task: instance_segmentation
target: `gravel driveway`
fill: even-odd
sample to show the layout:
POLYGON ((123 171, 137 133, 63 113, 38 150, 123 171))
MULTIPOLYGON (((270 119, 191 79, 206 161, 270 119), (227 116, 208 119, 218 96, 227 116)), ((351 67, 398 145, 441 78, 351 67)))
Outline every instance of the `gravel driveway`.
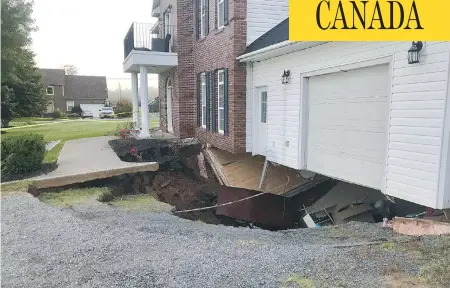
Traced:
POLYGON ((419 270, 409 256, 396 249, 386 249, 379 245, 364 245, 369 241, 398 241, 399 237, 393 238, 392 232, 375 225, 355 223, 338 228, 303 229, 280 232, 272 232, 258 229, 238 228, 211 225, 179 218, 166 213, 127 212, 101 204, 96 207, 78 207, 74 209, 59 209, 40 202, 28 194, 4 196, 1 204, 2 240, 2 287, 220 287, 299 287, 286 282, 290 278, 309 279, 306 284, 314 284, 318 287, 384 287, 384 271, 394 263, 399 263, 399 268, 413 274, 419 270))

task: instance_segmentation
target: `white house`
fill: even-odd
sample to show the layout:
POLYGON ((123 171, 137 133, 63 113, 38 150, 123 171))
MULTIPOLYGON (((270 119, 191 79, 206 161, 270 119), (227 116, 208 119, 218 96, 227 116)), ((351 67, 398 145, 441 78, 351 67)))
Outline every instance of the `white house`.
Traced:
POLYGON ((408 55, 412 42, 288 42, 288 18, 250 44, 244 54, 237 59, 247 64, 246 143, 247 152, 266 156, 267 160, 300 170, 308 170, 348 182, 380 190, 385 194, 433 208, 450 208, 450 104, 448 100, 450 83, 450 42, 423 42, 419 63, 409 64, 408 55))

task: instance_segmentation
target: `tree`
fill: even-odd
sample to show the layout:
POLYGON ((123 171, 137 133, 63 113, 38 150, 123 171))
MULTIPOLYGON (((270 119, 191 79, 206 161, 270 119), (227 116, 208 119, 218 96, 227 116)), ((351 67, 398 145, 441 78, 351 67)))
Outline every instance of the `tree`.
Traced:
POLYGON ((49 99, 45 92, 45 87, 42 82, 41 75, 36 66, 34 59, 34 55, 30 49, 31 39, 30 33, 37 30, 34 24, 34 20, 31 18, 33 2, 24 0, 1 0, 1 7, 2 28, 1 41, 1 71, 2 77, 1 82, 2 104, 2 110, 8 111, 9 108, 12 116, 38 116, 45 112, 49 99))
POLYGON ((65 66, 64 64, 62 68, 65 70, 65 74, 68 75, 77 75, 78 73, 78 68, 75 66, 71 64, 66 64, 65 66))
POLYGON ((1 89, 1 127, 8 127, 9 123, 12 118, 12 110, 10 104, 10 99, 12 95, 13 91, 9 88, 6 86, 2 86, 1 89))
POLYGON ((72 113, 78 114, 80 117, 83 111, 81 107, 79 106, 81 105, 76 105, 72 107, 71 113, 72 113))

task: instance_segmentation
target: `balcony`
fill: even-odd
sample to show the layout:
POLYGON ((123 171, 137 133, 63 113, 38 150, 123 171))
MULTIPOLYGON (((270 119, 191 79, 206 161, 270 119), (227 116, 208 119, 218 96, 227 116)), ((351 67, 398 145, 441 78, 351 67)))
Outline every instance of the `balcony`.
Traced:
POLYGON ((138 72, 140 66, 147 66, 149 73, 160 73, 177 65, 177 53, 174 52, 174 26, 170 25, 166 25, 142 23, 132 23, 124 39, 124 72, 138 72))

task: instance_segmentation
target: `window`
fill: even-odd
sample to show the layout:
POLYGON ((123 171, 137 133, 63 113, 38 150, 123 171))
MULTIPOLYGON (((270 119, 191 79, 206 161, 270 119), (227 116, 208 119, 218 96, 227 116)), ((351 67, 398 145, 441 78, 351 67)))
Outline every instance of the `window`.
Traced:
POLYGON ((261 94, 261 123, 266 123, 267 121, 267 91, 262 91, 261 94))
POLYGON ((219 29, 223 27, 224 25, 225 12, 224 5, 225 5, 224 0, 218 0, 218 9, 217 7, 218 15, 217 13, 218 19, 218 27, 219 29))
POLYGON ((200 37, 205 37, 206 35, 206 31, 207 25, 206 21, 207 17, 206 13, 207 13, 206 5, 206 1, 209 1, 207 0, 199 0, 200 6, 199 8, 200 12, 200 37))
POLYGON ((164 20, 163 27, 164 29, 163 34, 163 38, 166 38, 168 34, 171 35, 169 42, 169 51, 167 52, 172 52, 173 40, 173 33, 171 23, 171 13, 168 11, 167 10, 164 14, 164 20))
POLYGON ((224 127, 225 119, 224 110, 225 112, 224 105, 225 105, 224 100, 224 87, 225 89, 224 82, 224 70, 218 70, 218 83, 217 87, 218 109, 218 127, 219 133, 224 133, 224 127))
POLYGON ((47 95, 54 95, 54 87, 52 86, 48 86, 47 89, 47 95))
POLYGON ((205 73, 201 73, 200 77, 201 79, 201 108, 202 106, 201 115, 202 127, 206 128, 206 78, 205 73))
POLYGON ((67 101, 66 104, 67 111, 70 111, 68 112, 72 111, 72 109, 74 106, 74 101, 67 101))

